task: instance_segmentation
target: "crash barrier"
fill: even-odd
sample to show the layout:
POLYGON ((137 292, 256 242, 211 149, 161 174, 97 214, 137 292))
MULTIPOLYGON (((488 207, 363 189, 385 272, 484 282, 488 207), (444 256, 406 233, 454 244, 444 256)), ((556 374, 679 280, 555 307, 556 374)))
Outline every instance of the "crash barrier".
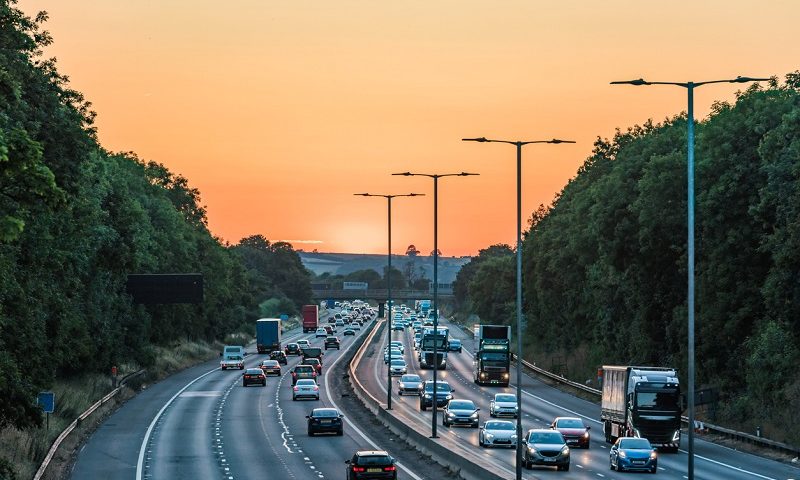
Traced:
POLYGON ((144 369, 127 375, 120 380, 118 387, 114 389, 91 406, 74 420, 70 425, 66 427, 56 439, 50 448, 42 463, 33 478, 33 480, 39 480, 43 477, 46 470, 59 447, 69 434, 98 409, 102 405, 118 394, 121 389, 127 381, 144 373, 144 369))

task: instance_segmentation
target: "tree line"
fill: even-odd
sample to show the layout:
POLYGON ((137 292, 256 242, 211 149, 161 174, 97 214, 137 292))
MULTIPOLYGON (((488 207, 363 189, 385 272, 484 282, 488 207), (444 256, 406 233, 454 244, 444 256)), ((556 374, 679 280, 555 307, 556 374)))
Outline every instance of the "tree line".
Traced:
MULTIPOLYGON (((685 381, 687 358, 686 114, 657 123, 650 122, 617 132, 613 139, 597 139, 591 155, 548 207, 542 206, 531 215, 522 250, 526 357, 541 364, 570 364, 570 375, 579 380, 593 378, 595 369, 602 364, 645 364, 677 367, 685 381)), ((795 72, 764 87, 753 86, 738 94, 734 103, 716 102, 709 117, 696 125, 696 333, 697 385, 721 392, 714 419, 754 431, 757 424, 775 439, 800 442, 800 434, 784 426, 800 424, 800 273, 800 73, 795 72)), ((453 290, 461 313, 477 313, 484 323, 515 323, 515 251, 502 244, 485 249, 460 271, 453 290)))
POLYGON ((57 71, 55 60, 43 58, 42 49, 53 41, 42 27, 48 16, 44 12, 31 19, 15 7, 15 0, 0 0, 0 428, 25 428, 40 425, 42 416, 35 402, 37 392, 47 389, 57 379, 90 371, 107 372, 111 366, 131 362, 147 367, 153 360, 153 345, 168 345, 184 339, 211 341, 243 328, 253 330, 253 320, 274 310, 291 314, 311 299, 309 276, 291 245, 253 235, 232 246, 210 234, 199 191, 160 163, 140 159, 133 153, 112 153, 99 146, 93 121, 95 114, 83 95, 69 87, 68 78, 57 71), (124 291, 128 273, 190 273, 204 274, 204 299, 200 305, 135 305, 124 291))

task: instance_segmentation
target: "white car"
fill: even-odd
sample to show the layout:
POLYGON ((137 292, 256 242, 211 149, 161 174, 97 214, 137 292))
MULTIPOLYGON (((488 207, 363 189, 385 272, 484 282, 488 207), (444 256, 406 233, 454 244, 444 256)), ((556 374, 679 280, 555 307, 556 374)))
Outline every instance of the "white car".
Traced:
POLYGON ((314 379, 299 379, 293 387, 292 399, 297 400, 300 398, 311 398, 319 401, 319 388, 314 379))
POLYGON ((310 342, 306 339, 301 339, 296 341, 296 342, 300 347, 301 349, 310 348, 311 346, 310 342))
POLYGON ((480 447, 487 447, 504 446, 512 448, 516 448, 517 444, 516 426, 513 422, 504 420, 489 420, 480 428, 478 441, 480 447))
POLYGON ((501 393, 497 393, 492 401, 490 401, 490 416, 493 417, 508 416, 516 418, 518 413, 517 406, 517 400, 515 394, 501 393))
POLYGON ((316 338, 323 337, 327 337, 328 335, 326 330, 324 329, 326 328, 318 328, 316 331, 315 336, 316 338))
POLYGON ((396 349, 400 351, 402 353, 404 353, 404 347, 402 342, 400 341, 391 341, 389 345, 391 349, 396 349))
POLYGON ((399 350, 393 349, 392 350, 386 351, 384 354, 384 363, 389 363, 390 360, 399 359, 404 359, 403 355, 399 350))
POLYGON ((414 395, 419 395, 422 388, 423 382, 419 375, 413 374, 406 374, 402 375, 398 382, 398 395, 403 395, 407 393, 410 393, 414 395))
POLYGON ((397 375, 403 375, 407 373, 407 366, 405 360, 401 359, 392 359, 389 365, 390 375, 394 376, 397 375))

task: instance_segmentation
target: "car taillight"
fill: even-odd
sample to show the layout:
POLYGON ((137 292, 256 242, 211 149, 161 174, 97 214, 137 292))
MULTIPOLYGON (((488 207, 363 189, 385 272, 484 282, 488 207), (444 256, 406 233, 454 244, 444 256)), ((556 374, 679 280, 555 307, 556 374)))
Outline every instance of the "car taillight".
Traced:
POLYGON ((319 389, 319 387, 318 386, 314 386, 314 391, 320 390, 319 389))
POLYGON ((384 467, 384 469, 383 470, 388 472, 391 471, 395 471, 396 469, 396 467, 392 465, 393 466, 384 467))
POLYGON ((299 391, 299 388, 296 386, 294 386, 293 389, 295 391, 299 391))
POLYGON ((353 466, 353 472, 365 472, 366 470, 366 468, 364 467, 353 466))
POLYGON ((293 378, 297 376, 296 372, 292 372, 292 374, 291 374, 293 378))

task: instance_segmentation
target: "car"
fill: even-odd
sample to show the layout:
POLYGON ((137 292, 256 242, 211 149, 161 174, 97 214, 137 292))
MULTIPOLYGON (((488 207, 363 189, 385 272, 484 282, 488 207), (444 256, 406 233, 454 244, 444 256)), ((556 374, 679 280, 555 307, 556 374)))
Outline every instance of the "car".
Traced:
POLYGON ((403 342, 399 341, 391 341, 389 345, 390 347, 388 348, 394 348, 400 350, 401 353, 404 353, 404 347, 403 342))
MULTIPOLYGON (((448 382, 440 380, 436 382, 436 396, 435 408, 446 406, 449 401, 453 398, 453 393, 455 390, 451 388, 448 382)), ((420 393, 420 408, 423 412, 429 407, 434 408, 434 388, 432 379, 424 382, 423 386, 420 393)))
POLYGON ((271 360, 275 360, 282 364, 286 365, 288 362, 286 355, 283 351, 278 350, 270 352, 269 357, 271 360))
POLYGON ((352 458, 345 461, 347 465, 347 480, 376 479, 382 479, 397 480, 397 468, 395 464, 395 459, 389 455, 386 451, 357 451, 352 458))
POLYGON ((560 432, 549 429, 529 429, 522 441, 524 445, 522 463, 525 468, 530 469, 535 465, 555 466, 560 471, 568 471, 570 464, 570 450, 560 432))
POLYGON ((462 345, 460 340, 458 339, 450 339, 448 343, 448 350, 450 351, 454 351, 460 353, 462 352, 462 345))
POLYGON ((414 348, 417 349, 419 348, 420 341, 421 341, 422 334, 420 331, 419 333, 415 333, 413 344, 414 348))
POLYGON ((391 376, 402 375, 407 374, 407 366, 405 360, 401 359, 392 359, 389 364, 389 372, 391 376))
MULTIPOLYGON (((360 330, 361 328, 361 322, 359 321, 355 321, 351 323, 351 325, 350 329, 354 331, 353 334, 354 336, 355 334, 355 330, 360 330)), ((347 330, 344 331, 347 332, 347 330)))
POLYGON ((300 365, 310 365, 314 367, 319 377, 322 373, 322 363, 320 358, 311 357, 309 358, 305 358, 302 360, 300 365))
POLYGON ((590 445, 590 435, 589 433, 590 427, 585 425, 581 418, 573 417, 556 417, 551 425, 551 428, 560 432, 568 445, 588 449, 590 445))
POLYGON ((261 368, 247 368, 243 373, 242 379, 243 387, 246 387, 251 384, 259 384, 266 387, 266 376, 261 368))
POLYGON ((340 342, 337 336, 327 336, 324 342, 324 346, 325 350, 329 349, 330 348, 336 348, 338 351, 340 348, 340 342))
POLYGON ((462 399, 451 399, 447 404, 443 412, 442 425, 448 427, 452 425, 468 425, 473 428, 479 428, 479 410, 473 401, 462 399))
POLYGON ((301 353, 301 348, 299 344, 297 343, 289 343, 285 346, 284 351, 285 355, 300 355, 301 353))
POLYGON ((390 360, 398 359, 402 359, 404 358, 402 353, 398 350, 394 349, 390 350, 387 350, 384 354, 384 363, 385 363, 389 364, 390 360))
POLYGON ((324 336, 332 335, 336 332, 335 327, 334 329, 331 325, 327 325, 323 327, 326 333, 326 335, 324 336))
POLYGON ((338 327, 344 327, 345 323, 345 320, 343 319, 338 319, 340 320, 336 320, 335 325, 338 327))
POLYGON ((298 365, 294 367, 291 373, 292 379, 292 385, 294 386, 296 382, 302 379, 317 379, 317 371, 313 366, 309 365, 298 365))
POLYGON ((394 321, 392 329, 395 331, 403 331, 405 327, 402 321, 394 321))
POLYGON ((317 338, 322 337, 327 337, 328 335, 328 331, 329 330, 324 327, 318 327, 315 333, 315 337, 317 338))
POLYGON ((334 433, 338 436, 343 436, 343 415, 335 408, 315 408, 310 414, 306 416, 307 420, 307 432, 309 436, 313 436, 318 433, 334 433))
POLYGON ((516 396, 514 394, 502 393, 496 393, 493 400, 490 401, 490 416, 495 417, 510 416, 508 417, 516 418, 518 414, 518 408, 516 396))
POLYGON ((244 360, 242 356, 236 355, 227 355, 221 360, 220 365, 221 370, 225 370, 231 368, 237 368, 241 370, 244 369, 244 360))
POLYGON ((292 400, 295 401, 301 398, 312 398, 319 401, 319 388, 315 380, 311 379, 299 379, 292 388, 292 400))
POLYGON ((243 346, 234 346, 228 345, 230 346, 224 346, 221 356, 225 357, 228 356, 238 356, 243 357, 247 355, 243 346))
POLYGON ((404 374, 398 381, 398 395, 403 395, 407 393, 410 393, 414 395, 419 395, 420 392, 423 385, 423 382, 420 376, 415 374, 404 374))
POLYGON ((281 368, 279 363, 275 360, 264 360, 259 365, 260 369, 264 372, 265 375, 274 374, 280 377, 281 373, 281 368))
POLYGON ((311 347, 309 340, 305 339, 301 339, 296 342, 300 347, 302 353, 302 349, 309 348, 311 347))
POLYGON ((652 473, 657 473, 657 453, 648 440, 644 438, 626 437, 619 437, 610 449, 609 458, 610 469, 621 471, 646 471, 652 473))
POLYGON ((505 420, 491 420, 486 422, 480 429, 478 442, 480 447, 488 447, 507 446, 511 448, 516 448, 517 442, 516 426, 513 422, 505 420))
POLYGON ((355 336, 355 331, 352 327, 348 327, 343 331, 343 335, 346 336, 355 336))

